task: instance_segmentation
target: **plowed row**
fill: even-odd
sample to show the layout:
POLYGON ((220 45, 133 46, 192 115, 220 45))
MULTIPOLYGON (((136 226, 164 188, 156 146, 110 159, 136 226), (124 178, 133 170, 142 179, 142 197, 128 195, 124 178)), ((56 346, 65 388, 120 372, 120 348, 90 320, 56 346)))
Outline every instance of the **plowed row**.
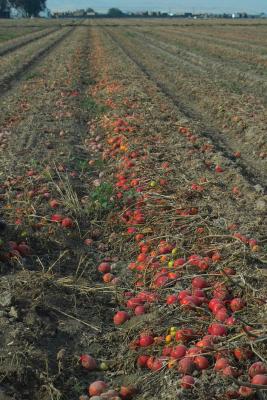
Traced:
POLYGON ((15 80, 19 79, 20 75, 24 73, 30 66, 51 48, 68 34, 71 30, 71 28, 65 28, 59 31, 57 30, 43 37, 34 39, 34 40, 22 47, 21 46, 10 53, 6 54, 1 60, 1 64, 0 71, 1 75, 0 82, 1 92, 2 94, 8 89, 10 84, 15 80))
MULTIPOLYGON (((266 154, 265 126, 264 121, 266 112, 264 87, 266 80, 257 69, 261 66, 260 54, 256 58, 254 50, 251 54, 243 46, 244 64, 239 53, 234 55, 230 43, 226 49, 215 43, 210 45, 202 40, 187 39, 188 33, 181 33, 174 30, 168 34, 153 30, 141 35, 134 30, 130 31, 115 28, 109 31, 131 55, 162 88, 171 96, 178 99, 181 109, 185 115, 200 122, 204 125, 203 133, 213 129, 212 135, 216 143, 223 143, 229 150, 230 155, 240 151, 240 161, 255 178, 261 177, 261 184, 265 185, 267 165, 266 154), (230 63, 225 61, 229 52, 230 63), (218 51, 218 59, 214 55, 214 51, 218 51), (231 70, 235 59, 234 71, 231 70), (251 142, 253 142, 253 150, 251 151, 251 142)), ((262 60, 263 70, 266 70, 264 58, 262 60)))
POLYGON ((47 29, 46 29, 28 34, 21 37, 16 38, 12 40, 5 41, 5 42, 1 44, 0 49, 0 56, 2 56, 17 49, 18 48, 30 43, 35 40, 47 35, 55 30, 55 28, 49 28, 47 29))

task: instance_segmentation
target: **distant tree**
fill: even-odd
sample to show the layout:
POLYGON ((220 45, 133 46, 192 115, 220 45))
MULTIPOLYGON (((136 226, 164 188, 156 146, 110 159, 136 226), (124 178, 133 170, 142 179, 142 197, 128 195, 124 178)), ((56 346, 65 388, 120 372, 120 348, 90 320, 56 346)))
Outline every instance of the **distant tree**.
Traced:
POLYGON ((9 0, 0 0, 0 18, 9 18, 10 16, 10 5, 8 1, 9 0))
POLYGON ((9 1, 11 5, 11 6, 17 9, 19 9, 25 12, 26 16, 30 17, 31 16, 38 16, 40 12, 45 10, 46 8, 46 0, 11 0, 9 1))
POLYGON ((7 10, 8 8, 8 1, 6 0, 0 0, 0 12, 3 12, 7 10))
POLYGON ((116 8, 113 8, 109 9, 109 10, 107 14, 110 17, 115 18, 119 18, 124 16, 124 14, 120 9, 116 8))

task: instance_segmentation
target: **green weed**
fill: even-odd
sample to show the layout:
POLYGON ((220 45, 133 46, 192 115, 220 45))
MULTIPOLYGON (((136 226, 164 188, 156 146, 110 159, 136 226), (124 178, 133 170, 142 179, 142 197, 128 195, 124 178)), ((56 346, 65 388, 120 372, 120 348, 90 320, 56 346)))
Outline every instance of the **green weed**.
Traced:
POLYGON ((125 32, 125 36, 132 37, 136 37, 137 34, 133 32, 125 32))
POLYGON ((94 85, 96 84, 96 80, 90 77, 85 76, 81 76, 80 80, 81 84, 88 86, 90 85, 94 85))
POLYGON ((35 71, 36 72, 31 72, 24 77, 24 80, 27 80, 25 81, 30 80, 35 78, 39 78, 40 76, 40 74, 39 73, 35 71))
POLYGON ((225 88, 231 92, 237 93, 238 94, 242 94, 242 83, 240 87, 240 82, 234 81, 224 81, 220 80, 219 83, 221 86, 225 88))
POLYGON ((89 167, 88 160, 79 158, 78 157, 74 157, 70 160, 73 166, 73 168, 81 173, 85 173, 84 172, 89 170, 89 167))
POLYGON ((13 39, 17 37, 18 35, 15 33, 0 33, 0 42, 3 41, 5 41, 13 39))
POLYGON ((96 210, 102 211, 106 211, 110 210, 114 208, 114 201, 111 199, 113 194, 113 188, 111 184, 104 182, 99 186, 97 187, 92 191, 90 198, 92 207, 96 210))
POLYGON ((103 112, 107 111, 107 108, 105 106, 97 104, 92 98, 88 96, 89 97, 84 98, 81 103, 81 107, 85 110, 95 114, 103 113, 103 112))

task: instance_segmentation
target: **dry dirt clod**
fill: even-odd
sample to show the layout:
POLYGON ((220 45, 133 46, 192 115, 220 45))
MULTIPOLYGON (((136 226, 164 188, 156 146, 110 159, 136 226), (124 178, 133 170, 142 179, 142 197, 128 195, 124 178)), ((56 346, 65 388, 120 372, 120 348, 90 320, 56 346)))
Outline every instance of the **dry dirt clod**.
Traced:
POLYGON ((9 312, 9 316, 15 319, 19 318, 18 317, 18 313, 15 307, 12 306, 9 312))
POLYGON ((13 398, 12 398, 6 394, 0 389, 0 400, 13 400, 13 398))
POLYGON ((256 192, 259 193, 264 194, 264 188, 259 184, 258 184, 254 186, 256 192))
POLYGON ((4 308, 9 307, 11 307, 10 306, 12 302, 12 294, 11 289, 9 285, 9 283, 7 279, 2 278, 2 279, 0 282, 0 306, 4 308))
POLYGON ((58 351, 57 356, 57 360, 60 361, 58 360, 63 360, 65 356, 66 352, 66 350, 64 349, 62 349, 58 351))
POLYGON ((261 199, 260 199, 256 201, 256 208, 258 211, 265 212, 267 207, 266 202, 265 200, 261 199))

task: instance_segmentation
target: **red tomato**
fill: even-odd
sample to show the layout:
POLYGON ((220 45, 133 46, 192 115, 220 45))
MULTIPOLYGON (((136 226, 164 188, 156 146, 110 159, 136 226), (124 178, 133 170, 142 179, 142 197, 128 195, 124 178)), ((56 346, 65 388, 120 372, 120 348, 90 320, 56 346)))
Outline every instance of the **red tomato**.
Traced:
MULTIPOLYGON (((131 397, 133 397, 135 393, 135 389, 133 387, 129 386, 130 387, 122 386, 120 390, 120 398, 124 400, 128 400, 133 398, 131 397)), ((111 397, 114 398, 114 396, 111 397)))
POLYGON ((216 336, 223 336, 227 335, 227 328, 223 325, 219 323, 214 323, 209 326, 208 331, 211 335, 216 336))
POLYGON ((63 219, 61 223, 62 227, 67 228, 72 228, 74 225, 74 223, 72 219, 68 217, 67 217, 63 219))
POLYGON ((147 347, 153 344, 154 343, 154 339, 153 336, 149 335, 145 335, 140 338, 140 346, 143 347, 147 347))
POLYGON ((175 346, 172 350, 171 353, 171 357, 176 358, 174 359, 179 359, 185 356, 187 351, 187 350, 186 346, 182 345, 177 345, 179 346, 175 346))
POLYGON ((114 324, 117 325, 121 325, 126 322, 126 321, 130 319, 130 317, 128 313, 123 311, 118 311, 115 315, 113 319, 114 320, 114 324))
POLYGON ((54 222, 61 222, 63 218, 62 216, 58 214, 55 214, 51 216, 51 221, 54 222))
POLYGON ((178 364, 178 371, 183 374, 188 375, 186 374, 191 374, 194 370, 195 369, 195 365, 192 358, 188 357, 185 357, 180 360, 178 364))
POLYGON ((107 388, 107 384, 105 382, 101 381, 95 381, 89 386, 88 391, 90 396, 98 396, 102 394, 107 388))
POLYGON ((198 369, 203 370, 209 368, 209 362, 207 358, 203 356, 196 356, 194 360, 194 362, 198 369))
POLYGON ((216 320, 220 321, 221 322, 225 322, 227 320, 228 316, 227 310, 224 306, 223 308, 221 308, 216 312, 215 316, 216 320))
POLYGON ((179 291, 178 298, 179 301, 186 297, 191 295, 190 291, 188 290, 182 290, 180 293, 179 291))
POLYGON ((267 385, 267 375, 259 374, 256 375, 252 378, 251 383, 257 385, 267 385))
POLYGON ((168 295, 166 299, 166 302, 168 305, 177 304, 178 300, 177 295, 173 294, 172 295, 168 295))
POLYGON ((227 366, 222 370, 221 371, 224 376, 231 377, 238 377, 239 374, 237 368, 231 366, 227 366))
POLYGON ((104 273, 109 273, 111 271, 111 267, 110 263, 106 262, 101 262, 103 263, 99 264, 98 269, 99 272, 104 273))
POLYGON ((248 372, 249 372, 250 377, 252 377, 252 378, 256 375, 263 374, 267 373, 267 367, 265 363, 258 361, 260 362, 256 362, 251 365, 248 372))
POLYGON ((195 382, 194 378, 193 377, 189 375, 184 375, 186 376, 182 377, 181 382, 181 387, 185 389, 190 389, 194 386, 195 382))
POLYGON ((83 367, 91 371, 96 369, 97 365, 96 360, 91 356, 87 354, 83 354, 82 356, 81 354, 80 360, 83 367))
POLYGON ((219 358, 216 362, 214 367, 215 371, 219 371, 224 369, 230 365, 230 361, 228 359, 224 358, 219 358))
POLYGON ((161 359, 157 358, 156 358, 153 363, 151 369, 153 371, 158 371, 162 369, 163 367, 163 361, 161 359))
POLYGON ((141 367, 144 368, 142 367, 146 367, 147 362, 150 356, 144 355, 140 355, 137 360, 137 364, 141 367))
POLYGON ((253 389, 248 387, 242 386, 241 386, 238 391, 239 395, 241 395, 241 397, 250 397, 253 393, 253 389))
POLYGON ((233 352, 235 357, 237 360, 241 361, 249 359, 253 356, 253 352, 248 348, 235 348, 233 352))
POLYGON ((200 277, 195 277, 192 281, 192 286, 195 288, 199 289, 203 289, 209 286, 207 281, 204 278, 200 277))
POLYGON ((194 334, 193 330, 189 328, 185 329, 183 329, 176 331, 176 336, 175 334, 176 341, 180 341, 185 343, 189 341, 193 338, 194 334))
POLYGON ((145 314, 146 310, 145 307, 140 305, 141 306, 137 306, 134 311, 135 315, 137 316, 145 314))
POLYGON ((186 261, 184 258, 179 258, 178 260, 177 258, 174 262, 173 266, 176 268, 180 267, 184 265, 186 261))
POLYGON ((211 299, 208 305, 209 309, 214 313, 216 314, 216 313, 220 308, 224 308, 224 305, 222 301, 216 298, 212 298, 214 299, 211 299))
POLYGON ((234 298, 230 303, 230 307, 233 312, 235 312, 241 310, 245 307, 245 301, 243 299, 239 298, 234 298))

